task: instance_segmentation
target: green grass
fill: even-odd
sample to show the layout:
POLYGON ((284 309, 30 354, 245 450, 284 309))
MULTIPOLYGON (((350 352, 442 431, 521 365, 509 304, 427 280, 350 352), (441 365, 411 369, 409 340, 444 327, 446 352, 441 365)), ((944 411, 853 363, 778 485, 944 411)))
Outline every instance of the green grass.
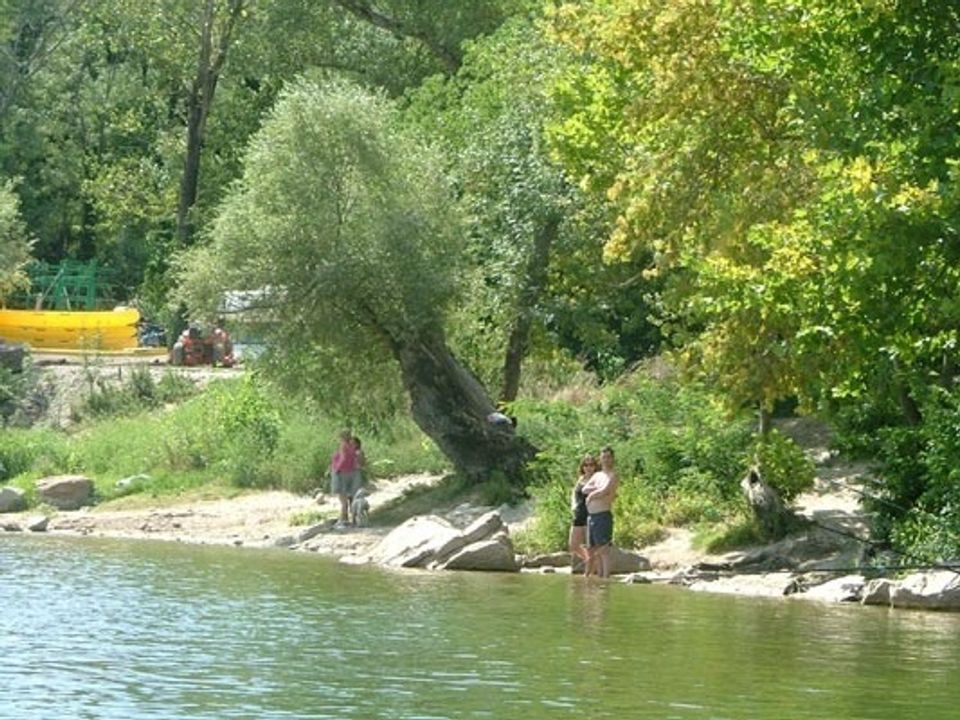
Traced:
MULTIPOLYGON (((305 495, 325 487, 329 458, 337 446, 340 422, 304 410, 301 403, 284 398, 256 377, 213 382, 199 394, 186 393, 172 381, 162 397, 172 401, 161 408, 154 401, 157 392, 141 389, 145 382, 138 376, 142 396, 148 398, 140 405, 116 403, 116 414, 90 414, 69 433, 51 430, 5 430, 0 436, 0 478, 27 490, 29 502, 34 503, 34 480, 51 474, 84 474, 94 481, 97 502, 111 502, 123 497, 127 504, 178 498, 202 491, 219 498, 247 489, 281 489, 305 495), (117 484, 128 477, 137 479, 124 485, 117 484)), ((450 464, 408 418, 397 418, 393 423, 363 437, 369 475, 374 479, 421 472, 445 472, 450 464)), ((107 407, 113 400, 101 402, 97 407, 107 407)))

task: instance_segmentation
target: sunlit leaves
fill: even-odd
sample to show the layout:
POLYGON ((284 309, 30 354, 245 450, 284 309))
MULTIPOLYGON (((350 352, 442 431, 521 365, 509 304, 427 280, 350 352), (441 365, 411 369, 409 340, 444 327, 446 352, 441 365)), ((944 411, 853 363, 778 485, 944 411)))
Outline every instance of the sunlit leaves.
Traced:
POLYGON ((23 287, 26 279, 22 271, 23 267, 30 258, 30 247, 25 226, 19 214, 19 201, 12 183, 8 181, 0 184, 0 301, 15 288, 23 287))
POLYGON ((556 151, 588 187, 604 192, 620 211, 606 248, 611 260, 652 249, 657 272, 668 279, 664 310, 691 360, 730 393, 734 404, 759 402, 769 407, 775 399, 793 394, 810 400, 864 394, 894 372, 917 393, 942 363, 957 319, 957 207, 953 158, 957 156, 957 64, 960 53, 958 8, 941 1, 829 3, 821 0, 746 2, 628 0, 616 3, 598 1, 565 5, 555 14, 555 37, 580 53, 586 80, 572 76, 557 84, 556 95, 571 112, 552 129, 556 151))

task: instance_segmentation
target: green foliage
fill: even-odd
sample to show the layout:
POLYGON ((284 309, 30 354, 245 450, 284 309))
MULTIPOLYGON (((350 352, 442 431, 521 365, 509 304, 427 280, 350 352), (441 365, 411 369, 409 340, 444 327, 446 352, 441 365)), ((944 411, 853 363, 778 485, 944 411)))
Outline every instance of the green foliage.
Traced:
POLYGON ((839 4, 818 0, 789 3, 716 3, 628 0, 613 7, 605 2, 569 3, 554 14, 555 36, 578 54, 582 65, 556 84, 556 101, 567 113, 552 128, 553 144, 573 173, 615 202, 619 217, 605 247, 609 257, 622 259, 653 251, 656 272, 667 282, 660 315, 674 339, 685 346, 688 360, 737 407, 744 403, 770 408, 778 398, 796 395, 809 406, 840 400, 857 400, 892 374, 913 393, 956 345, 957 232, 952 220, 957 189, 955 136, 944 133, 956 108, 955 84, 960 16, 948 3, 839 4))
POLYGON ((580 403, 557 400, 549 402, 520 401, 511 408, 520 419, 520 427, 542 450, 531 469, 536 481, 529 490, 537 502, 537 520, 523 542, 533 549, 555 549, 565 546, 570 520, 570 495, 579 459, 587 452, 597 454, 602 446, 610 444, 615 449, 621 485, 617 503, 616 543, 626 546, 643 545, 661 537, 664 526, 718 523, 742 512, 738 485, 753 453, 752 433, 746 418, 732 419, 704 388, 682 384, 674 379, 657 379, 641 370, 580 403))
POLYGON ((31 244, 27 230, 20 214, 20 205, 12 181, 0 182, 0 301, 7 297, 12 291, 27 286, 27 279, 23 272, 23 268, 29 260, 31 244))
POLYGON ((179 402, 197 393, 194 383, 183 374, 167 369, 158 382, 147 366, 134 366, 119 383, 104 372, 102 368, 93 366, 87 370, 89 391, 72 411, 76 420, 104 418, 134 414, 166 404, 179 402))
POLYGON ((456 296, 463 256, 460 223, 435 154, 396 126, 393 106, 382 97, 340 82, 323 87, 301 80, 287 89, 247 151, 243 178, 223 204, 213 228, 211 243, 182 260, 183 296, 189 306, 200 311, 215 309, 225 289, 264 288, 273 341, 273 372, 326 406, 350 416, 383 396, 395 403, 401 388, 394 364, 386 361, 398 341, 442 326, 445 311, 456 296))
MULTIPOLYGON (((876 531, 880 539, 890 542, 895 549, 911 557, 930 562, 951 560, 960 555, 960 527, 957 510, 960 505, 960 406, 960 391, 953 388, 934 391, 923 406, 923 420, 919 425, 888 426, 877 429, 867 426, 859 438, 858 446, 877 460, 880 482, 870 489, 868 505, 877 517, 876 531)), ((856 429, 848 426, 846 431, 849 438, 856 429)))
POLYGON ((775 429, 755 442, 754 457, 764 481, 777 491, 783 501, 788 504, 800 494, 814 486, 815 470, 813 463, 793 441, 775 429))
POLYGON ((0 482, 5 482, 34 470, 44 474, 54 468, 69 467, 71 460, 66 438, 52 430, 38 430, 6 429, 0 436, 0 482))
MULTIPOLYGON (((51 430, 6 430, 0 437, 0 482, 11 479, 32 493, 32 479, 50 474, 81 473, 94 478, 98 498, 103 501, 129 495, 166 496, 209 486, 225 493, 230 488, 274 488, 307 494, 322 488, 341 425, 338 419, 320 415, 308 409, 309 404, 280 394, 276 388, 255 375, 243 379, 215 381, 202 391, 191 390, 190 397, 164 409, 140 410, 131 414, 90 417, 81 432, 71 435, 51 430)), ((368 480, 422 472, 445 473, 450 466, 435 446, 404 416, 375 428, 367 427, 363 438, 368 480)))

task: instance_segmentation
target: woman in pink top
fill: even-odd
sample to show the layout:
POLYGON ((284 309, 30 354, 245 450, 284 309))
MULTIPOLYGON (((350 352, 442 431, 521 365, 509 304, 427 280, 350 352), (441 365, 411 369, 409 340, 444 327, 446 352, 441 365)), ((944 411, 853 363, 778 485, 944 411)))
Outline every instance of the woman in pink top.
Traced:
POLYGON ((341 507, 338 526, 343 527, 349 524, 349 507, 352 497, 360 487, 361 479, 357 450, 350 431, 343 431, 340 435, 340 445, 333 455, 330 463, 331 479, 331 492, 338 495, 341 507))

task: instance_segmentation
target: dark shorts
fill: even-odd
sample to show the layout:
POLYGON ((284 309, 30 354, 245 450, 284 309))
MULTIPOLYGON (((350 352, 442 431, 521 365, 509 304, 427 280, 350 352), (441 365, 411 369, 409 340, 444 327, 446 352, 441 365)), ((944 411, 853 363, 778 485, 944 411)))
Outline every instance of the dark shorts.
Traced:
POLYGON ((608 511, 589 514, 588 519, 588 525, 587 538, 588 546, 594 547, 612 544, 613 532, 613 517, 612 512, 608 511))
POLYGON ((331 492, 334 494, 352 497, 361 486, 363 480, 361 471, 358 469, 350 471, 333 471, 331 474, 331 492))

